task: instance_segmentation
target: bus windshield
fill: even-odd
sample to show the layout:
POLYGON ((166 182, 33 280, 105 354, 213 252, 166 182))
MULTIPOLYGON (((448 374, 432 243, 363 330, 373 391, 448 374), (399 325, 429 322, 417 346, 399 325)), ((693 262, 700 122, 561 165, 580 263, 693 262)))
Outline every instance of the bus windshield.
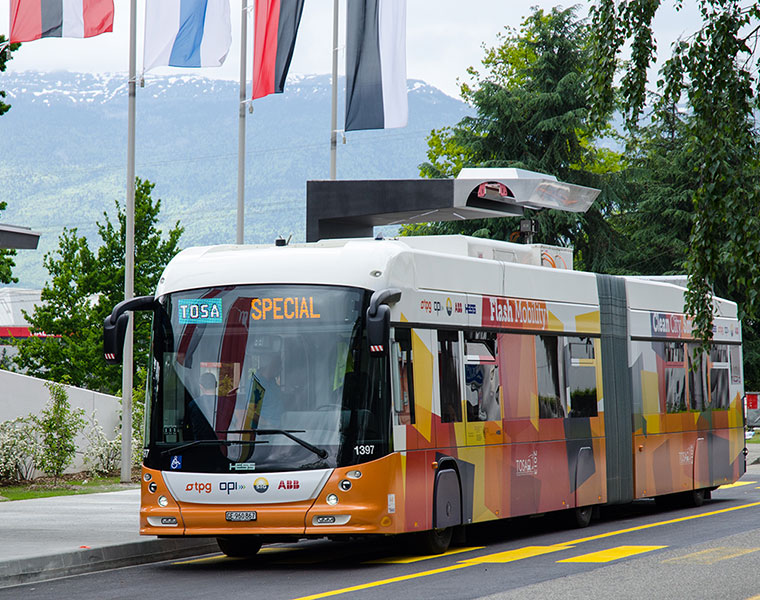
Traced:
POLYGON ((351 288, 295 285, 253 285, 199 289, 162 296, 154 317, 149 406, 147 410, 145 466, 156 469, 201 472, 287 471, 345 466, 379 458, 389 451, 390 409, 387 360, 370 357, 363 326, 370 292, 351 288))

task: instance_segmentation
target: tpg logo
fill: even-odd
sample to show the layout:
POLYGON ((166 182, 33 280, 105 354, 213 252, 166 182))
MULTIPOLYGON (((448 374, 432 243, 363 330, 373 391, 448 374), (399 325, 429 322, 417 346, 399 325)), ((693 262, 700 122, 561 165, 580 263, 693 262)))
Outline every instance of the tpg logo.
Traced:
POLYGON ((243 490, 246 486, 243 484, 238 483, 234 481, 229 481, 227 482, 219 482, 219 490, 225 493, 225 490, 228 495, 232 492, 238 490, 243 490))

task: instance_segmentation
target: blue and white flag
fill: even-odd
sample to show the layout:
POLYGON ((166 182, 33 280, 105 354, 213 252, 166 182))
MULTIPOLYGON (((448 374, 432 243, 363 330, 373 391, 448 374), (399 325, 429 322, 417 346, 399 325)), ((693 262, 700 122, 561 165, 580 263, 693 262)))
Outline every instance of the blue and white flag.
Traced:
POLYGON ((406 0, 350 0, 347 5, 346 64, 346 105, 345 130, 380 129, 406 126, 408 119, 408 106, 406 72, 406 0))
POLYGON ((145 31, 143 63, 143 72, 158 66, 193 67, 217 67, 223 64, 231 45, 231 29, 229 0, 146 0, 145 31))

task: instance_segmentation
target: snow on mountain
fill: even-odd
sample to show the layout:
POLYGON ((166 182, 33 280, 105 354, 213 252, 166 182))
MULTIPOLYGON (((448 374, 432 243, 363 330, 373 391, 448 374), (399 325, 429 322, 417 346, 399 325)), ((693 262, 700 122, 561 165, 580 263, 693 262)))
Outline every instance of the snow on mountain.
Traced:
MULTIPOLYGON (((0 138, 6 151, 0 164, 0 199, 9 205, 0 216, 3 222, 29 226, 41 232, 40 250, 19 252, 15 274, 23 287, 41 287, 47 275, 42 267, 42 255, 56 248, 63 227, 75 228, 97 245, 96 224, 107 210, 113 221, 115 201, 125 201, 127 114, 127 75, 107 74, 17 72, 0 74, 0 89, 5 90, 12 109, 0 118, 0 138)), ((170 226, 179 221, 185 228, 181 246, 229 242, 235 240, 239 83, 185 75, 167 77, 145 76, 144 87, 137 88, 136 175, 155 183, 153 196, 162 199, 162 226, 170 226)), ((305 239, 305 181, 329 177, 330 103, 330 75, 302 75, 289 78, 285 93, 257 100, 247 118, 246 157, 246 242, 257 243, 292 234, 295 241, 305 239)), ((349 132, 338 148, 338 177, 345 179, 368 178, 417 178, 419 164, 426 160, 427 137, 433 129, 454 124, 471 111, 468 106, 419 80, 409 80, 410 125, 392 130, 349 132)), ((342 85, 339 81, 339 121, 344 110, 342 85)))

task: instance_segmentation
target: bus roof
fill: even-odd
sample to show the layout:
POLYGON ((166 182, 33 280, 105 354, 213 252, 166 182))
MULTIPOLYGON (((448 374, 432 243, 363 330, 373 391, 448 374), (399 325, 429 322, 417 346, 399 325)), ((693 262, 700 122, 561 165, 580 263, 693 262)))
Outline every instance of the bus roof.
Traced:
MULTIPOLYGON (((227 245, 190 248, 179 253, 168 265, 161 278, 155 295, 200 288, 235 285, 296 283, 318 285, 339 285, 375 290, 389 287, 457 293, 465 293, 559 301, 591 305, 598 304, 596 277, 591 273, 572 271, 572 249, 533 244, 528 245, 456 235, 452 236, 413 236, 390 239, 333 239, 310 243, 296 243, 285 246, 265 245, 249 246, 227 245)), ((627 276, 628 305, 631 309, 682 312, 684 288, 668 283, 627 276)), ((716 314, 736 319, 736 304, 716 298, 716 314)))

